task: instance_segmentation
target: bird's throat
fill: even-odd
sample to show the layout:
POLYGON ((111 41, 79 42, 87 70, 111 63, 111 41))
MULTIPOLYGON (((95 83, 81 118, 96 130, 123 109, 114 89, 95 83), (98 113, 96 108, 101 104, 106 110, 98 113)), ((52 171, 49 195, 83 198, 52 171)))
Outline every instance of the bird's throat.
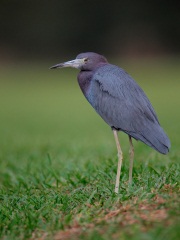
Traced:
POLYGON ((81 89, 84 95, 86 96, 90 85, 93 74, 93 72, 91 71, 80 71, 80 73, 78 75, 78 82, 81 89))

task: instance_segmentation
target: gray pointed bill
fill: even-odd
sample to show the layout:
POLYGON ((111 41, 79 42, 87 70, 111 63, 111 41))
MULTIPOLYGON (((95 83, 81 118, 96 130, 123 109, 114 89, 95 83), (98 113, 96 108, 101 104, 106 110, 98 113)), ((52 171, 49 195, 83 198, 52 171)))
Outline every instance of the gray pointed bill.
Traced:
POLYGON ((77 59, 69 61, 62 63, 57 64, 49 68, 52 69, 61 68, 68 67, 77 68, 77 69, 81 68, 81 67, 84 63, 84 58, 82 59, 77 59))

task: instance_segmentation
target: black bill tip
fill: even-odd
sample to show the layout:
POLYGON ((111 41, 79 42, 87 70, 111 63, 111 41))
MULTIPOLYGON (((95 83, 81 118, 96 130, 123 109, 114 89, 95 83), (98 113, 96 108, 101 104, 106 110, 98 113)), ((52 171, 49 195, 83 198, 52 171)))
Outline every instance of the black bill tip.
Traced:
POLYGON ((54 69, 58 68, 57 65, 53 65, 55 66, 52 66, 48 69, 54 69))

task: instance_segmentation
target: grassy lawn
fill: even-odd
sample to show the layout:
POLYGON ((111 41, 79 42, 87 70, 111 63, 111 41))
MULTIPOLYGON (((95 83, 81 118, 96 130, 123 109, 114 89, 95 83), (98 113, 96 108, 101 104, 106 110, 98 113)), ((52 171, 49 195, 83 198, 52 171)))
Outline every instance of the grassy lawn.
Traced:
POLYGON ((142 143, 134 141, 135 149, 135 158, 132 187, 128 187, 129 147, 128 138, 124 133, 119 134, 124 156, 119 195, 114 194, 114 188, 117 164, 117 157, 116 148, 112 132, 86 101, 79 88, 76 79, 77 71, 68 69, 53 71, 47 68, 57 62, 37 64, 18 64, 0 67, 0 80, 1 84, 0 93, 0 239, 53 239, 57 240, 70 239, 99 239, 172 240, 180 238, 179 199, 180 127, 180 60, 176 59, 159 59, 152 61, 127 61, 118 63, 137 80, 149 97, 157 113, 161 124, 170 137, 172 146, 169 154, 165 156, 158 153, 142 143))

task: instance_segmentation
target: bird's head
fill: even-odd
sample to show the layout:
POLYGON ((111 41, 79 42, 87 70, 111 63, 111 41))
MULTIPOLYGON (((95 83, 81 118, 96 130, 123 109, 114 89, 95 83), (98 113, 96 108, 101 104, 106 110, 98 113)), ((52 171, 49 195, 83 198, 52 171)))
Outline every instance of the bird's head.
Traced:
POLYGON ((78 55, 77 55, 76 59, 62 63, 57 64, 49 68, 52 69, 61 68, 65 67, 69 67, 76 68, 81 70, 90 71, 94 70, 96 68, 101 65, 106 64, 108 63, 105 57, 96 53, 90 52, 86 52, 88 53, 82 53, 78 55))

